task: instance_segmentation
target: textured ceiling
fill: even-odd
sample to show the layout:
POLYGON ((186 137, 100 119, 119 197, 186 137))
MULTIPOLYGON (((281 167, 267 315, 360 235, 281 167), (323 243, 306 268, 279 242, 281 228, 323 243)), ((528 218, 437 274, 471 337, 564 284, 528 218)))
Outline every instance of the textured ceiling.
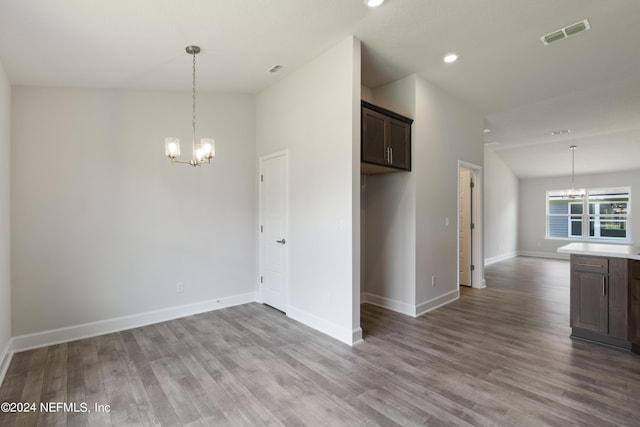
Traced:
POLYGON ((356 0, 0 0, 0 59, 13 85, 98 87, 144 89, 189 89, 192 59, 183 51, 185 46, 198 43, 203 49, 198 58, 198 89, 256 94, 353 33, 363 42, 362 84, 373 88, 415 73, 482 110, 492 131, 484 137, 487 142, 499 142, 491 146, 520 177, 567 175, 570 158, 569 145, 576 144, 576 173, 590 173, 640 168, 640 58, 637 47, 640 41, 640 0, 388 0, 380 7, 372 10, 356 0), (545 47, 538 37, 586 18, 593 29, 545 47), (441 57, 452 50, 461 56, 456 64, 444 64, 441 57), (552 137, 551 130, 570 128, 573 133, 552 137), (266 71, 277 63, 286 67, 275 75, 266 71))

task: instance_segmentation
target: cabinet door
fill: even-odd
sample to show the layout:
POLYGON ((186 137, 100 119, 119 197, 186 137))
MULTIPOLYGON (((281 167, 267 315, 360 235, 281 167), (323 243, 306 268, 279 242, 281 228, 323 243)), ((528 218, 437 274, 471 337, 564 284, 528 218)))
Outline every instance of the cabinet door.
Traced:
POLYGON ((401 121, 394 119, 389 119, 389 131, 387 144, 390 150, 389 153, 389 161, 392 166, 408 170, 410 170, 411 165, 410 140, 410 125, 401 121))
POLYGON ((608 334, 608 303, 607 276, 603 274, 574 271, 572 275, 571 296, 571 326, 590 330, 601 333, 608 334))
POLYGON ((609 335, 618 338, 627 340, 628 308, 628 287, 629 277, 628 273, 629 265, 627 259, 619 258, 611 258, 609 261, 609 284, 608 293, 609 313, 608 317, 609 321, 609 335))
POLYGON ((386 165, 387 161, 385 138, 386 116, 362 107, 362 116, 361 159, 362 161, 386 165))
POLYGON ((628 285, 629 286, 628 293, 628 311, 628 322, 627 337, 628 341, 632 342, 635 348, 637 348, 634 352, 640 353, 640 260, 631 260, 629 271, 630 275, 628 285))

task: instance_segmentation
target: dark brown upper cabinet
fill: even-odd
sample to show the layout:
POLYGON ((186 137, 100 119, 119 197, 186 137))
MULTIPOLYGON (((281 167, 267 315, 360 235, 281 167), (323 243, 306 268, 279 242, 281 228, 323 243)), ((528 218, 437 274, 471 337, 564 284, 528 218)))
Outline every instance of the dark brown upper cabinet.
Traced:
POLYGON ((414 120, 362 100, 361 105, 361 173, 367 175, 394 172, 402 170, 411 171, 411 125, 414 120))

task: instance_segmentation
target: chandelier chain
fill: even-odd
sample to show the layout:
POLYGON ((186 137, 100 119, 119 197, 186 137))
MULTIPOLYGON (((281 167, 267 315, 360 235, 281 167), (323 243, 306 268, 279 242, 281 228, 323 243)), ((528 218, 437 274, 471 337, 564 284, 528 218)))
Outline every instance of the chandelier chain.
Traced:
POLYGON ((194 51, 192 55, 193 57, 193 65, 192 82, 193 80, 192 89, 192 132, 193 132, 192 136, 194 147, 194 153, 195 151, 195 138, 196 116, 196 52, 194 51))

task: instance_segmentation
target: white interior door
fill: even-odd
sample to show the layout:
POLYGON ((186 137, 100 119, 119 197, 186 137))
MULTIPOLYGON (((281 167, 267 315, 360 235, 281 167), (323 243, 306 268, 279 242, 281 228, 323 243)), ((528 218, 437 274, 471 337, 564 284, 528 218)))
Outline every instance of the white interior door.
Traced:
POLYGON ((262 302, 286 313, 288 304, 288 204, 288 157, 286 153, 279 153, 270 156, 266 156, 260 159, 260 267, 261 282, 260 289, 262 302))
POLYGON ((471 170, 461 167, 459 181, 459 277, 460 285, 471 286, 472 244, 472 214, 471 209, 472 205, 471 200, 471 170))

